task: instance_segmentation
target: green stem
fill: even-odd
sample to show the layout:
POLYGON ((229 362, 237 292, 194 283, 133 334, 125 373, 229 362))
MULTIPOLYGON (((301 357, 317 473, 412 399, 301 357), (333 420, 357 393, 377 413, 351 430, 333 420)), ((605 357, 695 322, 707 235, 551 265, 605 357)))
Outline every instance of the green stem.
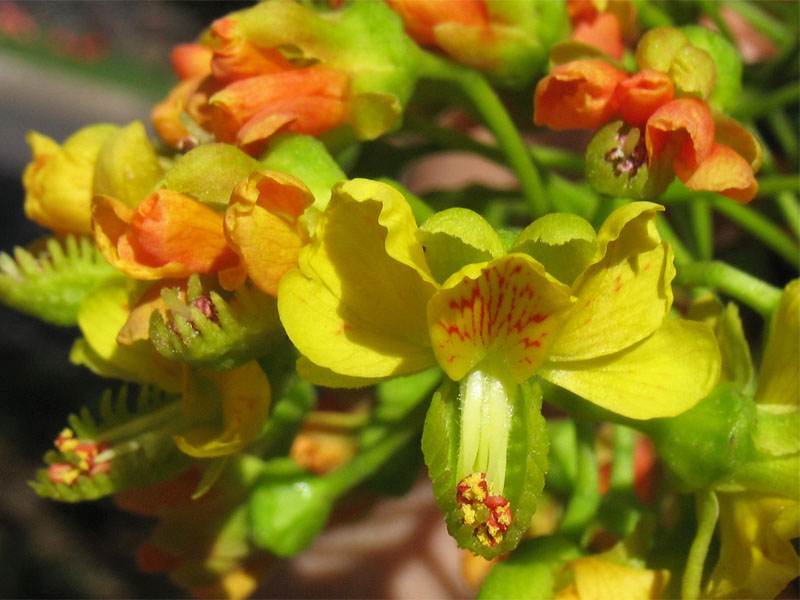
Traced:
POLYGON ((762 177, 758 179, 759 186, 758 197, 772 196, 782 191, 791 191, 796 193, 800 192, 800 174, 796 173, 785 175, 773 175, 766 177, 762 177))
POLYGON ((800 246, 778 227, 750 207, 740 204, 726 197, 717 195, 708 195, 709 202, 713 209, 725 215, 779 254, 793 266, 797 265, 800 258, 800 246))
POLYGON ((682 600, 695 600, 700 597, 700 592, 703 570, 710 542, 714 532, 719 513, 719 504, 716 494, 712 491, 703 491, 697 493, 695 497, 696 501, 698 527, 696 535, 691 545, 682 581, 681 596, 682 600))
POLYGON ((796 164, 798 155, 798 141, 797 132, 784 110, 774 111, 767 115, 767 120, 771 130, 775 136, 788 161, 792 164, 796 164))
POLYGON ((636 7, 639 20, 646 30, 648 29, 665 26, 674 26, 672 18, 666 13, 652 4, 649 0, 633 0, 636 7))
POLYGON ((125 441, 136 437, 142 434, 156 431, 171 434, 187 426, 186 420, 182 418, 182 410, 180 401, 175 401, 155 411, 134 417, 130 420, 106 431, 97 436, 97 440, 110 442, 115 445, 120 445, 125 441))
POLYGON ((420 63, 423 77, 449 81, 459 86, 472 101, 497 140, 507 159, 508 163, 517 175, 523 195, 528 203, 532 216, 538 218, 550 212, 550 203, 527 146, 502 103, 489 83, 479 72, 456 64, 427 53, 422 53, 420 63))
POLYGON ((592 422, 579 420, 576 423, 578 449, 577 450, 577 469, 575 487, 572 496, 568 502, 564 516, 560 525, 560 532, 571 537, 579 537, 585 532, 588 525, 594 517, 600 504, 600 496, 598 486, 598 472, 595 451, 595 434, 592 422))
POLYGON ((762 117, 789 104, 796 103, 800 98, 800 86, 796 81, 768 93, 752 94, 743 97, 734 112, 736 118, 741 119, 762 117))
POLYGON ((795 236, 800 240, 800 206, 797 195, 791 192, 785 191, 777 194, 776 199, 779 208, 787 224, 792 230, 795 236))
POLYGON ((679 267, 676 278, 676 284, 687 286, 707 286, 718 290, 746 304, 768 319, 780 300, 781 290, 770 285, 757 278, 720 261, 685 263, 679 267))
POLYGON ((685 246, 664 215, 658 215, 657 223, 657 227, 661 237, 671 245, 675 255, 675 263, 679 265, 690 263, 694 261, 694 258, 690 251, 685 246))
POLYGON ((613 491, 630 491, 634 483, 635 475, 635 438, 636 434, 634 430, 620 425, 614 425, 613 430, 613 456, 611 466, 611 471, 609 485, 609 489, 613 491))
POLYGON ((713 226, 711 208, 709 202, 704 198, 699 198, 690 205, 690 216, 695 239, 696 246, 699 258, 703 260, 711 260, 713 256, 713 226))

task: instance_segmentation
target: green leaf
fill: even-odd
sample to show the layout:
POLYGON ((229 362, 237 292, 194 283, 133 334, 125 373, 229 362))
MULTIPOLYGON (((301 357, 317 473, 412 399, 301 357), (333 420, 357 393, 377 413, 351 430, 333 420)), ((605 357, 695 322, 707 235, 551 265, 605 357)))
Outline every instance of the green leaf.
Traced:
POLYGON ((451 275, 466 265, 487 261, 505 254, 503 245, 497 234, 488 222, 474 211, 464 208, 454 207, 435 214, 425 221, 417 232, 417 238, 424 248, 426 261, 435 279, 441 284, 451 275))
MULTIPOLYGON (((107 391, 101 399, 98 410, 99 418, 84 406, 78 415, 69 415, 68 422, 78 439, 110 444, 110 449, 102 452, 109 457, 110 469, 107 473, 83 474, 71 484, 50 481, 47 469, 40 469, 30 484, 38 495, 65 502, 76 502, 95 499, 127 490, 152 485, 175 477, 192 463, 193 459, 179 451, 171 436, 183 426, 179 399, 152 388, 142 387, 132 403, 126 386, 115 397, 107 391)), ((45 461, 49 464, 66 462, 69 456, 51 450, 45 456, 45 461)))
POLYGON ((49 237, 38 249, 29 251, 18 247, 14 249, 14 257, 0 252, 0 301, 13 308, 55 325, 72 326, 76 324, 79 307, 86 296, 99 284, 108 279, 124 276, 106 262, 102 255, 89 238, 69 235, 63 241, 49 237))
POLYGON ((276 300, 260 291, 254 286, 241 286, 227 300, 214 290, 206 290, 194 274, 190 279, 186 302, 180 299, 174 290, 166 288, 162 291, 162 297, 172 314, 169 324, 165 322, 160 312, 154 310, 150 320, 150 338, 157 351, 166 358, 183 362, 195 367, 216 370, 229 370, 261 356, 282 339, 281 327, 278 317, 276 300), (208 300, 205 312, 196 305, 196 301, 202 297, 208 300))
POLYGON ((449 532, 461 546, 488 559, 513 550, 528 527, 544 485, 544 477, 547 467, 548 440, 545 422, 541 415, 541 392, 538 385, 522 384, 513 398, 508 399, 513 411, 508 441, 507 462, 503 495, 509 502, 513 513, 513 520, 502 541, 494 547, 484 546, 474 535, 473 528, 463 523, 457 501, 457 468, 460 427, 459 385, 446 379, 434 395, 425 422, 423 433, 422 448, 438 507, 445 517, 449 532))
POLYGON ((135 208, 149 193, 161 177, 163 172, 157 154, 147 135, 144 125, 139 121, 135 121, 127 126, 120 129, 105 141, 98 154, 93 183, 93 193, 114 197, 135 208))
POLYGON ((161 187, 185 194, 213 207, 222 208, 227 206, 233 189, 239 181, 246 178, 252 173, 262 168, 259 162, 234 146, 221 143, 202 144, 181 156, 164 176, 161 187))
POLYGON ((496 564, 489 573, 481 585, 477 598, 481 600, 505 600, 511 598, 524 598, 528 600, 546 600, 552 598, 555 594, 556 579, 564 564, 582 556, 582 550, 566 537, 556 536, 549 536, 524 540, 508 558, 496 564))

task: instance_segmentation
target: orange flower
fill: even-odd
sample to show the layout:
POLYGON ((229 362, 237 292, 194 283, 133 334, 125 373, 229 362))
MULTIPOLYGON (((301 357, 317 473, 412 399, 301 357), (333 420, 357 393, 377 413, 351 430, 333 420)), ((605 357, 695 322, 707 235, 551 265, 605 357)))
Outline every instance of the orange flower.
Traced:
POLYGON ((674 164, 675 173, 688 188, 695 190, 708 190, 715 191, 742 203, 747 203, 757 194, 758 184, 749 163, 739 154, 729 147, 718 143, 714 143, 707 157, 693 170, 686 168, 685 164, 676 160, 674 164))
POLYGON ((714 142, 714 122, 708 105, 694 98, 682 98, 666 104, 653 113, 647 121, 645 136, 648 156, 650 162, 659 160, 662 154, 673 156, 684 165, 686 169, 694 170, 708 155, 714 142))
POLYGON ((161 189, 153 193, 135 209, 113 198, 98 195, 93 202, 93 226, 96 243, 106 259, 115 267, 131 277, 148 280, 169 277, 187 277, 193 273, 207 273, 218 272, 237 267, 239 258, 228 246, 223 231, 223 215, 183 194, 166 189, 161 189))
POLYGON ((536 86, 534 102, 534 121, 536 125, 545 125, 552 129, 559 130, 584 128, 593 129, 601 127, 616 114, 615 90, 620 83, 628 78, 627 74, 619 70, 602 60, 576 60, 557 66, 543 79, 536 86))
POLYGON ((593 46, 618 60, 622 58, 625 50, 625 41, 631 41, 632 34, 636 28, 636 9, 632 2, 625 0, 618 1, 586 0, 567 0, 567 11, 574 28, 571 35, 571 39, 593 46))
POLYGON ((674 86, 669 76, 662 72, 650 69, 646 69, 620 82, 615 92, 615 98, 620 116, 629 124, 638 127, 643 127, 651 115, 660 107, 673 99, 674 95, 674 86))

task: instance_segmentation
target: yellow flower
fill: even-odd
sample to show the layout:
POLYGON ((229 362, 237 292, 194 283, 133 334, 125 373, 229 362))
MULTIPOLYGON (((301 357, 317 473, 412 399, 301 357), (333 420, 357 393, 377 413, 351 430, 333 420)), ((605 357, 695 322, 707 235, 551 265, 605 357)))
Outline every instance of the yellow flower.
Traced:
POLYGON ((493 378, 514 386, 537 374, 603 407, 632 418, 644 419, 676 415, 688 409, 711 390, 719 375, 719 353, 712 333, 705 325, 666 317, 671 305, 672 251, 655 230, 656 204, 632 203, 612 213, 591 243, 596 249, 573 281, 559 281, 528 253, 495 251, 486 261, 463 265, 440 285, 431 273, 414 218, 403 196, 388 186, 368 180, 352 180, 338 184, 318 225, 314 241, 300 252, 299 268, 287 274, 280 283, 278 298, 280 316, 290 338, 304 356, 297 365, 304 376, 317 384, 345 387, 361 385, 439 365, 453 381, 466 380, 472 373, 492 373, 493 378))
POLYGON ((71 136, 60 146, 50 138, 33 131, 29 132, 26 137, 33 154, 33 161, 27 166, 23 175, 23 184, 26 191, 25 212, 28 218, 59 233, 91 234, 91 202, 96 161, 102 145, 120 128, 106 124, 98 124, 83 128, 71 136))
POLYGON ((556 600, 653 600, 661 598, 669 579, 669 572, 664 570, 651 570, 618 564, 594 557, 586 557, 574 561, 567 566, 574 576, 574 583, 569 584, 556 595, 556 600))

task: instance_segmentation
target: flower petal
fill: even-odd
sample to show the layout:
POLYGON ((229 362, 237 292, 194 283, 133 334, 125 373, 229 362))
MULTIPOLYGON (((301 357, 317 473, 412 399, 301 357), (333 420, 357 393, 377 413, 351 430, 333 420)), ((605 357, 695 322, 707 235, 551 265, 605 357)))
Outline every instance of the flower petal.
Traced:
POLYGON ((435 2, 430 2, 426 0, 386 0, 390 7, 402 17, 407 33, 419 43, 425 45, 434 45, 437 41, 434 33, 436 26, 442 23, 456 23, 470 27, 483 27, 488 25, 488 17, 484 0, 439 0, 435 2))
POLYGON ((162 189, 152 194, 133 211, 116 199, 98 195, 93 203, 93 220, 96 243, 107 260, 114 266, 131 277, 142 279, 156 279, 166 277, 185 277, 193 273, 215 272, 234 266, 238 260, 236 255, 228 246, 223 231, 223 215, 180 193, 162 189))
POLYGON ((756 395, 756 402, 771 404, 800 404, 800 373, 798 373, 798 356, 800 356, 800 280, 795 280, 787 285, 774 315, 767 344, 763 356, 756 395))
POLYGON ((708 105, 701 101, 693 98, 681 98, 667 103, 654 112, 647 121, 645 138, 649 162, 660 160, 662 156, 679 159, 690 169, 696 168, 710 153, 714 142, 715 130, 714 122, 708 105))
POLYGON ((253 174, 235 187, 225 217, 225 233, 230 245, 240 256, 244 267, 255 284, 266 293, 276 296, 279 281, 285 273, 296 267, 300 249, 308 240, 305 228, 299 220, 305 209, 313 203, 315 197, 298 178, 275 171, 262 171, 253 174))
POLYGON ((674 164, 675 173, 689 189, 713 191, 733 199, 741 203, 747 203, 755 197, 758 191, 758 185, 750 165, 744 158, 727 146, 715 142, 709 154, 694 170, 690 168, 677 158, 674 164))
POLYGON ((536 87, 534 102, 534 124, 557 130, 586 128, 591 129, 599 128, 614 116, 617 108, 613 98, 616 87, 629 76, 602 60, 576 60, 555 67, 548 76, 541 80, 536 87))
POLYGON ((427 310, 431 344, 439 364, 452 380, 458 381, 487 356, 499 364, 504 364, 516 381, 521 383, 533 375, 556 338, 572 301, 568 287, 549 276, 538 262, 523 254, 513 254, 484 263, 468 265, 448 279, 441 290, 430 299, 427 310))
POLYGON ((624 351, 590 360, 565 362, 546 361, 538 371, 542 377, 606 409, 630 418, 645 419, 675 416, 691 408, 711 391, 719 378, 720 370, 720 355, 714 335, 708 327, 700 323, 675 319, 669 319, 648 338, 624 351))
POLYGON ((211 74, 211 68, 210 64, 213 54, 212 49, 197 43, 185 43, 174 46, 170 54, 170 58, 173 69, 181 80, 191 79, 199 77, 205 77, 211 74))
POLYGON ((599 357, 620 351, 647 337, 661 325, 672 303, 671 282, 675 274, 671 248, 660 239, 655 227, 656 214, 663 207, 650 203, 639 202, 626 205, 611 214, 598 232, 598 251, 595 260, 577 279, 573 285, 573 293, 578 299, 552 350, 552 360, 567 361, 599 357))
POLYGON ((299 268, 286 274, 280 282, 278 297, 280 317, 292 342, 311 362, 342 375, 365 378, 381 378, 420 370, 435 365, 428 338, 425 307, 436 287, 425 263, 423 251, 415 237, 417 229, 413 215, 404 197, 388 185, 372 181, 356 179, 338 184, 334 189, 330 203, 318 222, 316 239, 300 253, 299 268))
POLYGON ((652 600, 660 599, 669 580, 670 571, 638 568, 611 562, 595 557, 585 557, 572 562, 567 566, 574 571, 574 590, 578 594, 574 596, 558 594, 557 600, 573 597, 583 600, 652 600))
POLYGON ((183 393, 184 411, 188 418, 203 418, 221 408, 222 416, 222 428, 209 425, 196 428, 174 438, 181 451, 194 457, 207 458, 228 455, 241 449, 254 439, 268 417, 271 398, 269 381, 257 362, 253 361, 229 371, 191 371, 185 366, 183 393))
POLYGON ((571 39, 596 47, 615 59, 622 59, 625 48, 622 37, 621 23, 616 15, 609 13, 601 13, 591 20, 582 20, 577 23, 571 35, 571 39))
POLYGON ((650 69, 645 69, 620 83, 615 92, 615 100, 618 104, 620 116, 629 124, 638 127, 643 127, 652 114, 660 107, 673 99, 674 95, 674 86, 669 76, 662 72, 650 69))

